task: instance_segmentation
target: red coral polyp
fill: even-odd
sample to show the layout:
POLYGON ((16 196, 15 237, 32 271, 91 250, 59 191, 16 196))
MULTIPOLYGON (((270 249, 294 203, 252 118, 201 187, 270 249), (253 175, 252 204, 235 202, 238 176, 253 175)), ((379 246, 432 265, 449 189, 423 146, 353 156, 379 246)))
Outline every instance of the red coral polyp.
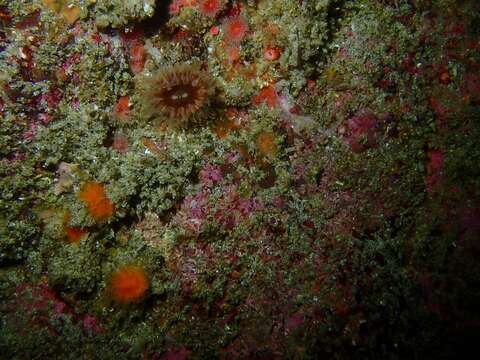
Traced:
POLYGON ((427 162, 426 166, 427 172, 427 176, 426 180, 427 186, 427 190, 430 194, 432 192, 436 184, 440 183, 442 179, 442 175, 444 164, 444 151, 437 149, 431 149, 427 151, 427 162))
POLYGON ((270 86, 265 87, 262 89, 260 91, 253 99, 253 104, 257 106, 258 106, 263 103, 265 103, 269 108, 273 108, 277 105, 278 101, 278 99, 277 94, 273 85, 268 85, 270 86))
POLYGON ((132 72, 136 74, 142 71, 144 67, 147 55, 147 53, 143 45, 139 44, 132 47, 129 52, 129 64, 132 71, 132 72))
POLYGON ((223 25, 224 37, 225 41, 232 44, 239 44, 243 40, 246 35, 248 31, 248 24, 246 20, 243 16, 239 16, 234 18, 231 18, 225 21, 223 25))
POLYGON ((377 133, 378 121, 375 115, 365 111, 358 114, 349 119, 347 123, 347 129, 346 140, 354 153, 360 153, 370 148, 373 148, 377 146, 377 133))
POLYGON ((274 61, 279 59, 281 54, 281 50, 279 48, 275 47, 269 47, 264 50, 264 58, 269 61, 274 61))
POLYGON ((74 244, 78 244, 81 240, 83 238, 88 234, 88 231, 84 229, 73 227, 66 227, 65 230, 66 236, 69 243, 74 244))
POLYGON ((199 8, 200 12, 208 17, 214 18, 222 9, 223 5, 222 0, 201 0, 199 4, 199 8))
POLYGON ((69 225, 70 219, 70 214, 69 212, 65 212, 63 218, 63 223, 66 241, 71 244, 77 244, 89 233, 87 229, 77 227, 73 227, 69 225))
POLYGON ((128 96, 123 96, 118 99, 118 100, 114 108, 114 113, 116 118, 122 121, 125 121, 129 119, 130 113, 130 108, 131 106, 130 101, 128 96))

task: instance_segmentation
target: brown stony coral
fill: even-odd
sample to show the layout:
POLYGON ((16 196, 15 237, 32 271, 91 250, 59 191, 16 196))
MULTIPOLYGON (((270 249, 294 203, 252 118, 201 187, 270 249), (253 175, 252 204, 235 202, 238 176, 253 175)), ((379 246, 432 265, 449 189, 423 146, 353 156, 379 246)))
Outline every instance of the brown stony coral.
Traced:
POLYGON ((208 73, 200 68, 200 64, 180 64, 161 69, 150 78, 146 78, 142 85, 143 89, 142 97, 145 102, 145 108, 149 116, 166 122, 175 127, 183 127, 196 122, 201 119, 214 91, 214 86, 213 81, 208 73))

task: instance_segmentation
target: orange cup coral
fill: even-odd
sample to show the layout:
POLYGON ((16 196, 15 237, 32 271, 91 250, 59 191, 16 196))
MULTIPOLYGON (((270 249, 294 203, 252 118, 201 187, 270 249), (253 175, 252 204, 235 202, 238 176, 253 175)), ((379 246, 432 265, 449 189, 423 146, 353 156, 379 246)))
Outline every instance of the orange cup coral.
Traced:
POLYGON ((144 270, 136 266, 129 265, 131 266, 125 266, 116 271, 112 276, 110 282, 110 291, 113 299, 118 303, 125 304, 138 301, 143 298, 144 295, 149 286, 148 280, 144 270))
POLYGON ((106 220, 112 216, 114 212, 114 204, 109 200, 105 191, 104 184, 93 182, 87 182, 83 187, 79 194, 79 198, 83 201, 86 206, 91 217, 96 220, 101 221, 106 220))

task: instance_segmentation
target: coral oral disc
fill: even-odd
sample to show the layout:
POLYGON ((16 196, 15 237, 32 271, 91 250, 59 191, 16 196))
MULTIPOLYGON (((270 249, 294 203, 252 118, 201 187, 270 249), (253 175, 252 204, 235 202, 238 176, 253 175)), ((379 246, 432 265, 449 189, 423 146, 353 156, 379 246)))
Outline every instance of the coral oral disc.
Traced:
POLYGON ((192 118, 198 115, 208 102, 213 90, 212 82, 208 73, 200 69, 198 64, 182 64, 162 69, 150 79, 146 80, 144 95, 147 111, 152 116, 168 122, 175 126, 181 127, 189 123, 192 118))

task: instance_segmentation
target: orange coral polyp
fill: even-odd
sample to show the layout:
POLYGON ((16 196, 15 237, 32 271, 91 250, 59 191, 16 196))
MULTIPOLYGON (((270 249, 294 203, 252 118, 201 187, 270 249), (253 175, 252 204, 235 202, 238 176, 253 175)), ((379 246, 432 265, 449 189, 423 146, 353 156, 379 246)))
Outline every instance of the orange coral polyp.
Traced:
POLYGON ((104 184, 93 182, 87 182, 83 187, 79 195, 80 200, 82 200, 86 206, 91 217, 99 221, 106 220, 112 216, 114 212, 114 204, 109 200, 105 191, 104 184))
POLYGON ((119 269, 112 275, 110 283, 110 289, 112 297, 117 303, 125 304, 139 301, 144 297, 145 293, 149 286, 148 280, 144 270, 136 266, 126 266, 119 269))

